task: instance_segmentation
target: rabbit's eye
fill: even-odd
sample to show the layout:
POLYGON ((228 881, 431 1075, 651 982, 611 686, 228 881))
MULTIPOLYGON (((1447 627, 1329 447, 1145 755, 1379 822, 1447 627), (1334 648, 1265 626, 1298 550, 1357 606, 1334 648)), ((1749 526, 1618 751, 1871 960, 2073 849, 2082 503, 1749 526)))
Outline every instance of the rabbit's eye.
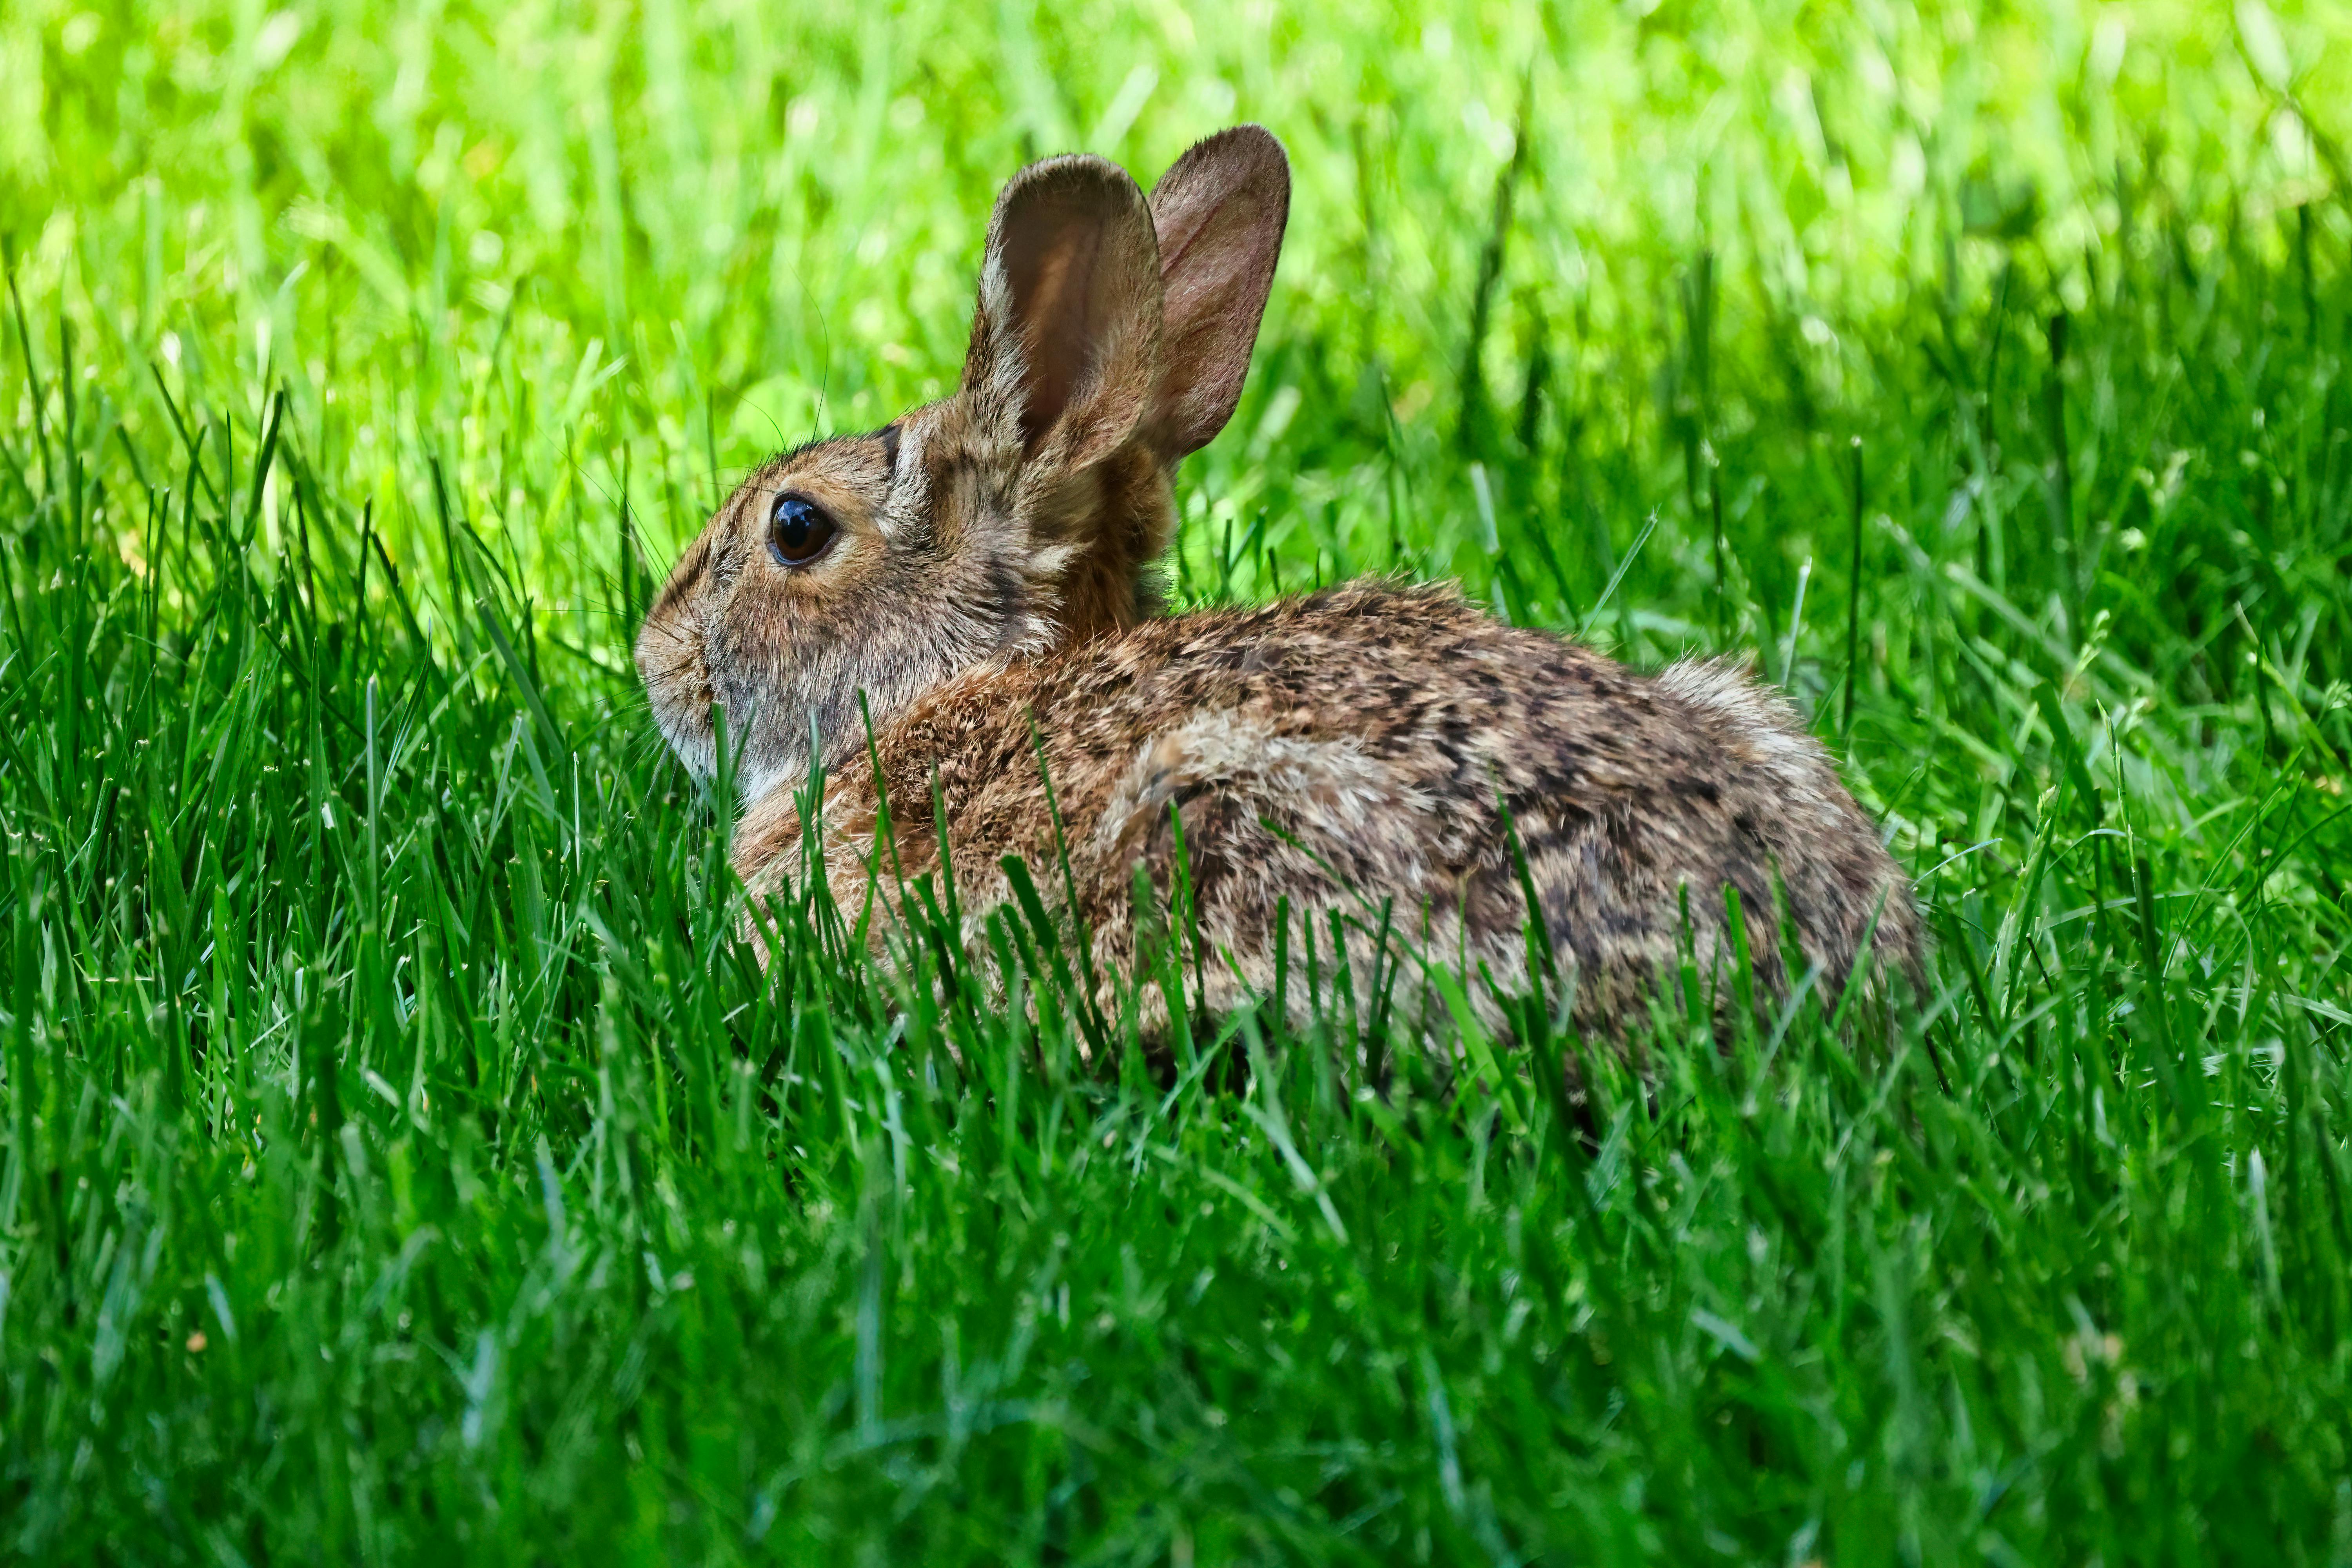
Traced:
POLYGON ((773 559, 788 568, 810 565, 826 552, 838 530, 833 519, 814 502, 799 493, 787 493, 778 498, 772 511, 769 545, 773 559))

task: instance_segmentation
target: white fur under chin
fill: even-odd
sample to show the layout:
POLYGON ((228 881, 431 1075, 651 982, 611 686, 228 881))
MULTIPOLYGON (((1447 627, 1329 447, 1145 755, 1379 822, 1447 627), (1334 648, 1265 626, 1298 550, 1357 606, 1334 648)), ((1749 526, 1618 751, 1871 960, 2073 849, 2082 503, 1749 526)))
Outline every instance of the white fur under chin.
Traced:
POLYGON ((707 731, 698 734, 688 729, 683 714, 658 709, 656 713, 656 722, 668 746, 692 776, 699 782, 707 783, 715 775, 717 764, 716 736, 707 731))

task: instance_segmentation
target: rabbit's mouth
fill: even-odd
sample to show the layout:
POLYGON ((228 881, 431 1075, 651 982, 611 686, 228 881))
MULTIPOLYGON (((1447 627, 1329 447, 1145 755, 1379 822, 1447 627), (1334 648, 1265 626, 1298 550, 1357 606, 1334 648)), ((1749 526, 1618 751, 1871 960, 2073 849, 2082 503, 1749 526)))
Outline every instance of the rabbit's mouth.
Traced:
POLYGON ((717 745, 709 713, 718 697, 701 640, 691 629, 658 614, 645 624, 635 655, 657 727, 674 753, 697 779, 708 781, 717 770, 717 745))

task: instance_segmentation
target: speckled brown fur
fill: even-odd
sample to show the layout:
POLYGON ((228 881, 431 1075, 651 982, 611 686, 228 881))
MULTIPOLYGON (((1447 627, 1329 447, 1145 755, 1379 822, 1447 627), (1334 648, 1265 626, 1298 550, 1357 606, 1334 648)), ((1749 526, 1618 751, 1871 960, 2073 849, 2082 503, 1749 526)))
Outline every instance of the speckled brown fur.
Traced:
POLYGON ((1165 895, 1173 884, 1178 821, 1201 934, 1223 962, 1204 973, 1213 1006, 1244 1006, 1272 991, 1278 908, 1290 909, 1294 952, 1311 922, 1325 970, 1343 960, 1363 997, 1383 925, 1413 1022, 1444 1032, 1422 981, 1431 964, 1468 976, 1471 1003, 1497 1023, 1480 970, 1506 988, 1526 987, 1526 902, 1498 799, 1508 805, 1549 941, 1585 1028, 1622 1034, 1689 953, 1729 1006, 1725 889, 1737 889, 1764 999, 1788 993, 1774 911, 1785 908, 1801 967, 1833 998, 1851 983, 1865 933, 1879 959, 1916 978, 1922 938, 1908 884, 1795 713, 1729 665, 1688 662, 1646 677, 1559 638, 1496 623, 1448 589, 1363 582, 1265 606, 1155 618, 1146 574, 1172 526, 1170 470, 1231 416, 1286 211, 1287 174, 1270 136, 1242 127, 1189 153, 1150 200, 1099 160, 1055 160, 1015 179, 996 211, 962 391, 873 436, 830 442, 777 459, 740 490, 678 564, 640 640, 639 658, 663 729, 690 764, 711 766, 710 703, 740 734, 745 808, 734 842, 738 869, 757 891, 801 876, 798 796, 814 755, 825 764, 822 872, 846 910, 874 889, 880 802, 895 827, 880 884, 936 870, 942 827, 971 939, 1010 894, 1003 858, 1023 857, 1060 913, 1088 931, 1108 1004, 1138 955, 1137 868, 1165 895), (787 489, 822 503, 841 531, 821 563, 786 570, 761 548, 770 504, 787 489), (1038 749, 1062 818, 1076 906, 1066 894, 1038 749))

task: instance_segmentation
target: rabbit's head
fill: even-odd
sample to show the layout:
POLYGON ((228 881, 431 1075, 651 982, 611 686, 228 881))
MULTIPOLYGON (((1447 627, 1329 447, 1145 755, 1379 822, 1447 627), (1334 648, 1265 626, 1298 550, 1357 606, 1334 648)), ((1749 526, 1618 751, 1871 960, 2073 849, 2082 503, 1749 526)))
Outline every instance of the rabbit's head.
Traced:
POLYGON ((1120 167, 1091 155, 1054 158, 1022 170, 1002 191, 990 223, 970 344, 958 392, 869 434, 823 439, 772 459, 737 489, 674 567, 639 636, 635 657, 663 733, 688 767, 707 776, 718 761, 711 707, 721 710, 746 800, 866 743, 860 696, 877 726, 924 692, 971 668, 1129 626, 1152 607, 1148 574, 1173 531, 1172 468, 1219 432, 1234 409, 1268 292, 1288 208, 1289 170, 1278 142, 1251 124, 1223 132, 1190 150, 1146 196, 1120 167))

